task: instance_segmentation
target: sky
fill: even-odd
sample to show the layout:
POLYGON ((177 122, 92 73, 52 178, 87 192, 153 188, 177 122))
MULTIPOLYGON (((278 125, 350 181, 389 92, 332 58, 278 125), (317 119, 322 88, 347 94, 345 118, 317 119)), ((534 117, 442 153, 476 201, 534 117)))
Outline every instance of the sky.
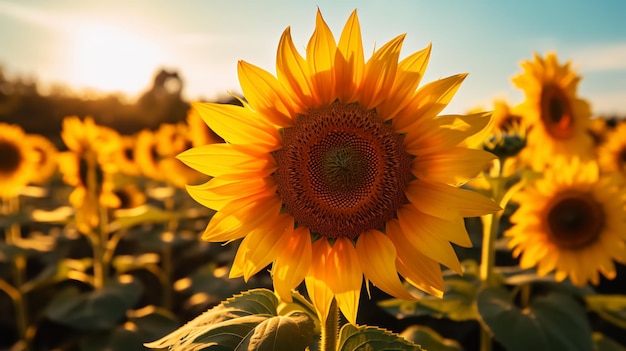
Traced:
POLYGON ((503 99, 512 104, 520 103, 524 94, 511 83, 511 77, 521 72, 520 62, 551 51, 556 52, 561 62, 569 61, 583 78, 578 87, 578 95, 591 103, 593 114, 626 116, 626 22, 622 19, 626 11, 626 0, 606 1, 535 0, 519 1, 485 0, 264 0, 227 1, 223 0, 120 0, 98 1, 76 0, 0 0, 0 62, 5 74, 35 78, 42 89, 59 82, 76 90, 87 88, 105 92, 121 92, 136 98, 149 86, 158 68, 175 69, 184 82, 183 97, 188 100, 209 100, 240 93, 236 69, 238 60, 244 60, 274 73, 278 41, 284 29, 290 26, 295 45, 303 52, 314 28, 316 12, 319 8, 337 39, 350 14, 355 8, 359 16, 366 58, 378 47, 402 33, 407 33, 400 58, 432 44, 432 52, 423 83, 459 73, 469 72, 468 76, 445 113, 463 113, 476 108, 490 109, 494 99, 503 99))

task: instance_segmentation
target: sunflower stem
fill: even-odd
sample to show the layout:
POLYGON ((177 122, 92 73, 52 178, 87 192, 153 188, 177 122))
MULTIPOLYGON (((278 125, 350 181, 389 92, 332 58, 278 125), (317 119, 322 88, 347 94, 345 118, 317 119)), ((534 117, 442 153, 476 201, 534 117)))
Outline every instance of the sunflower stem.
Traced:
MULTIPOLYGON (((482 216, 483 232, 482 251, 481 255, 480 274, 482 288, 495 286, 497 282, 495 281, 494 276, 495 260, 496 256, 495 244, 499 233, 499 226, 503 210, 494 213, 482 216)), ((495 161, 494 166, 497 171, 497 176, 490 179, 492 190, 492 197, 502 208, 505 195, 506 179, 502 178, 504 158, 495 161)), ((481 328, 480 341, 480 351, 488 351, 492 350, 492 337, 489 331, 484 326, 481 328)))
POLYGON ((321 344, 320 351, 335 351, 337 347, 337 342, 339 331, 339 311, 336 300, 333 298, 330 306, 326 321, 322 328, 321 333, 321 344))
POLYGON ((108 239, 108 233, 106 230, 106 225, 103 223, 106 219, 106 213, 103 219, 104 211, 99 200, 99 189, 101 185, 98 184, 97 171, 97 155, 93 152, 87 152, 85 156, 86 157, 87 175, 86 179, 87 193, 87 201, 95 206, 95 215, 98 219, 98 226, 93 228, 91 222, 91 214, 87 215, 90 231, 89 235, 91 239, 93 254, 93 283, 96 290, 104 287, 108 270, 105 266, 104 262, 105 250, 105 246, 108 239))
MULTIPOLYGON (((13 285, 14 287, 14 294, 8 294, 12 297, 15 309, 16 321, 20 340, 24 343, 23 350, 26 351, 30 349, 30 339, 28 331, 29 324, 28 319, 28 307, 27 300, 23 294, 21 288, 25 282, 26 260, 25 256, 17 253, 11 263, 12 274, 14 279, 13 285)), ((19 223, 13 223, 6 231, 5 240, 8 245, 17 245, 21 239, 21 228, 19 223)), ((15 214, 19 212, 19 197, 14 197, 7 200, 6 204, 6 213, 11 214, 15 214)))

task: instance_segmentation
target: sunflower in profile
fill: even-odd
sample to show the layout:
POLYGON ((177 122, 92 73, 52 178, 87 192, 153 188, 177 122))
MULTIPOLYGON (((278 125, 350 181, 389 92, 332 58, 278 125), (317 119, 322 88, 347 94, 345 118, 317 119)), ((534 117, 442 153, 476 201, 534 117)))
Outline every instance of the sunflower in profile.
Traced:
POLYGON ((598 147, 598 161, 602 170, 608 172, 620 172, 626 176, 626 122, 621 122, 614 129, 607 133, 605 142, 598 147))
POLYGON ((58 149, 49 139, 42 135, 36 134, 27 134, 26 139, 26 143, 29 144, 36 154, 37 162, 36 171, 31 178, 31 182, 38 184, 44 184, 54 175, 57 170, 58 149))
POLYGON ((568 163, 561 159, 554 162, 555 166, 545 171, 543 177, 516 195, 515 199, 520 206, 510 219, 514 226, 504 234, 512 239, 509 243, 515 257, 521 256, 520 263, 521 268, 536 267, 539 275, 543 276, 552 271, 556 271, 555 280, 561 281, 568 277, 576 286, 584 286, 588 281, 595 285, 599 283, 599 273, 612 280, 616 274, 613 260, 626 264, 626 213, 624 205, 626 190, 623 185, 623 180, 615 174, 611 175, 600 175, 597 162, 580 163, 577 158, 568 163))
POLYGON ((270 264, 276 293, 284 300, 291 301, 291 291, 303 281, 321 319, 325 320, 333 299, 349 321, 355 324, 363 276, 384 291, 399 298, 414 299, 401 282, 398 272, 411 284, 437 297, 443 294, 443 283, 440 262, 458 273, 462 270, 451 243, 466 246, 471 245, 462 217, 478 216, 500 210, 493 201, 479 194, 459 187, 458 176, 469 178, 478 173, 493 156, 485 151, 459 147, 464 139, 482 130, 490 121, 490 114, 438 116, 458 89, 466 74, 452 76, 418 87, 430 55, 431 46, 398 60, 405 35, 400 35, 382 46, 365 62, 357 11, 352 13, 337 43, 318 10, 315 30, 303 56, 297 51, 287 27, 280 39, 277 56, 277 76, 244 61, 238 63, 239 78, 246 102, 243 106, 209 103, 192 104, 204 121, 226 142, 195 147, 178 156, 184 163, 214 178, 203 185, 188 186, 189 194, 200 203, 216 211, 202 237, 208 241, 230 241, 242 238, 229 276, 248 278, 270 264))
POLYGON ((26 135, 21 127, 12 124, 0 123, 0 199, 11 198, 19 195, 20 191, 30 182, 36 170, 37 164, 37 156, 32 149, 26 140, 26 135))
POLYGON ((112 129, 103 126, 97 125, 91 117, 87 117, 83 120, 75 116, 64 117, 61 136, 69 151, 63 152, 59 155, 59 168, 63 176, 63 180, 74 188, 69 197, 70 202, 76 210, 76 220, 78 229, 85 234, 99 224, 98 204, 107 208, 116 208, 121 204, 114 192, 113 176, 119 170, 117 165, 114 161, 114 156, 121 146, 121 139, 118 133, 112 129))
POLYGON ((530 129, 527 142, 532 154, 529 160, 535 169, 540 171, 551 161, 554 155, 571 156, 577 156, 584 160, 592 159, 594 154, 593 140, 588 131, 591 113, 589 104, 577 96, 577 86, 581 78, 570 67, 570 61, 560 66, 555 53, 548 53, 545 58, 535 54, 533 61, 524 61, 520 64, 524 72, 512 78, 513 83, 525 92, 525 100, 520 106, 520 112, 530 129))

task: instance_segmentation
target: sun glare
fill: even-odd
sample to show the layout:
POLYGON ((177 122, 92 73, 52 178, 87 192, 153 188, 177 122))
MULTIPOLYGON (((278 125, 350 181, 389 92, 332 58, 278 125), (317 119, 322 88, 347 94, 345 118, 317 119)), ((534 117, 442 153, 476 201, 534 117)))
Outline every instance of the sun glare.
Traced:
POLYGON ((153 73, 162 63, 162 52, 156 45, 148 39, 137 35, 128 30, 104 24, 93 23, 80 26, 73 35, 73 52, 70 54, 73 62, 71 84, 79 88, 87 88, 105 92, 122 92, 126 94, 135 95, 150 85, 153 73))

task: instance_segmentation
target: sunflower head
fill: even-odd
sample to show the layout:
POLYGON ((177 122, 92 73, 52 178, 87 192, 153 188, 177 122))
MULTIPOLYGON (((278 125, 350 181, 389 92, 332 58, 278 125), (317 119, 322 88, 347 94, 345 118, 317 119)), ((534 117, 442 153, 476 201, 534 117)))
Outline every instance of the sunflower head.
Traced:
POLYGON ((552 271, 556 271, 556 279, 560 281, 568 277, 575 285, 582 286, 588 282, 599 284, 598 272, 610 279, 615 278, 615 269, 613 261, 626 262, 626 214, 625 210, 626 192, 623 181, 618 177, 600 174, 598 166, 595 162, 582 163, 575 159, 568 161, 557 159, 554 166, 547 170, 543 178, 515 196, 520 206, 511 218, 513 227, 505 233, 511 238, 510 245, 515 256, 521 256, 520 264, 522 268, 537 267, 539 275, 544 275, 552 271))
POLYGON ((526 147, 526 136, 528 128, 520 114, 515 109, 510 107, 506 102, 498 100, 494 102, 493 120, 491 132, 484 142, 485 149, 493 153, 501 159, 503 159, 515 156, 526 147))
POLYGON ((490 114, 456 115, 439 116, 467 74, 455 75, 418 87, 429 60, 431 46, 400 59, 400 52, 405 35, 398 36, 382 46, 365 61, 357 12, 350 16, 337 42, 318 10, 315 29, 303 56, 297 51, 287 27, 280 40, 277 55, 276 76, 243 60, 238 63, 239 78, 246 102, 243 106, 206 103, 191 104, 203 120, 226 142, 195 147, 180 154, 178 158, 193 168, 212 177, 206 184, 186 187, 191 196, 200 203, 216 211, 203 234, 203 239, 210 241, 230 241, 242 238, 230 275, 248 278, 270 264, 275 288, 281 298, 291 300, 291 290, 304 280, 309 294, 323 321, 333 298, 349 321, 354 324, 363 277, 392 295, 407 299, 414 299, 399 280, 398 272, 411 284, 436 296, 443 294, 440 263, 458 272, 462 269, 451 244, 471 245, 462 217, 477 216, 500 209, 490 200, 458 186, 477 174, 495 156, 484 151, 463 147, 464 140, 485 128, 490 123, 490 114))
POLYGON ((589 104, 577 96, 577 86, 581 78, 570 67, 570 63, 559 64, 556 54, 548 53, 544 58, 535 53, 534 61, 524 61, 520 64, 524 72, 512 78, 515 85, 525 92, 525 100, 520 106, 519 112, 525 122, 530 128, 528 135, 528 144, 533 150, 533 166, 540 171, 549 162, 555 154, 567 157, 576 156, 586 160, 593 157, 593 143, 588 131, 591 113, 589 104))
POLYGON ((19 195, 20 191, 31 181, 36 170, 38 157, 26 139, 26 135, 21 127, 14 125, 4 123, 0 123, 0 198, 9 198, 19 195))
POLYGON ((98 125, 89 116, 83 120, 71 115, 63 120, 62 138, 69 150, 59 155, 59 168, 66 183, 75 187, 69 197, 69 201, 77 209, 76 218, 78 229, 82 232, 88 232, 99 224, 98 204, 108 208, 115 208, 119 206, 119 200, 113 191, 114 186, 113 177, 119 169, 114 157, 121 148, 121 137, 116 131, 110 128, 98 125))
POLYGON ((26 142, 30 145, 36 154, 37 162, 37 170, 33 175, 32 182, 38 184, 42 184, 48 181, 57 170, 57 163, 58 149, 49 139, 41 135, 35 134, 28 134, 26 142))

